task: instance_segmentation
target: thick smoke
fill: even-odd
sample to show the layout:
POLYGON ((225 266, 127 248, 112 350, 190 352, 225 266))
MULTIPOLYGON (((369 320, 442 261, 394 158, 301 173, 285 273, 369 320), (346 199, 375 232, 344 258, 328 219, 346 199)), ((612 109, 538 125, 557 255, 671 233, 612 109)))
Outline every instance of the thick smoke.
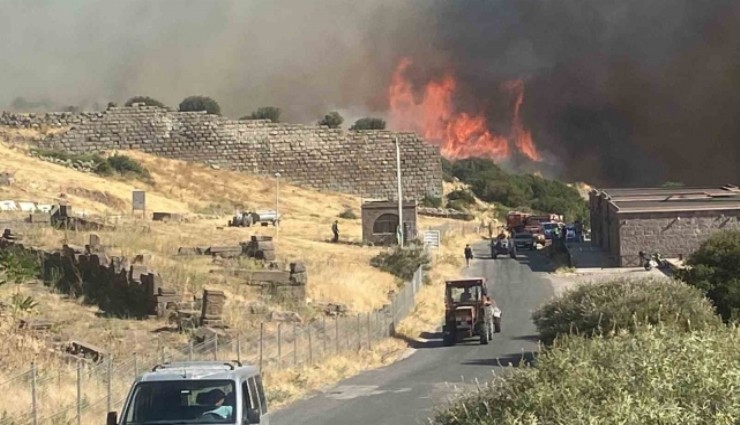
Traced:
POLYGON ((499 81, 510 78, 524 78, 527 82, 524 109, 524 120, 539 148, 554 153, 564 166, 565 177, 601 185, 636 185, 659 184, 668 180, 694 184, 717 184, 740 181, 740 119, 740 2, 729 0, 699 2, 688 0, 569 0, 551 1, 529 0, 440 2, 436 12, 442 21, 435 31, 438 47, 453 52, 455 71, 474 93, 494 92, 499 81))
POLYGON ((671 180, 696 185, 739 181, 740 149, 740 3, 732 0, 620 0, 373 0, 362 2, 342 0, 130 0, 115 2, 88 0, 0 0, 0 82, 0 105, 15 105, 17 109, 46 108, 75 105, 91 108, 137 95, 150 95, 174 107, 186 95, 200 94, 215 97, 226 114, 237 118, 262 105, 280 106, 287 121, 312 122, 333 108, 344 112, 348 122, 364 114, 383 115, 387 109, 387 86, 398 59, 409 56, 424 71, 414 79, 420 82, 449 70, 459 79, 458 107, 463 110, 486 110, 493 130, 510 124, 511 102, 499 89, 503 81, 519 78, 526 80, 523 120, 545 157, 556 157, 562 177, 602 185, 649 185, 671 180))
POLYGON ((428 38, 422 19, 406 0, 373 0, 365 3, 340 0, 142 0, 109 1, 91 0, 0 0, 0 57, 4 58, 0 70, 0 104, 19 109, 47 109, 73 105, 89 109, 106 105, 108 101, 121 102, 134 95, 148 95, 174 107, 187 95, 206 95, 216 99, 227 116, 239 117, 261 106, 281 106, 285 121, 314 122, 332 109, 348 110, 349 114, 382 113, 386 106, 385 87, 400 52, 413 52, 420 38, 428 38))

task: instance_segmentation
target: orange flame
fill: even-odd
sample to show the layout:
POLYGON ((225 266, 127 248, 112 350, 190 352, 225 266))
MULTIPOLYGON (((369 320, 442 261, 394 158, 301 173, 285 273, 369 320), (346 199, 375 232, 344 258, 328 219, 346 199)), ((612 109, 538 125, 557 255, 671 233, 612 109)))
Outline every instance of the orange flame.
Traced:
POLYGON ((457 81, 450 75, 445 75, 441 80, 429 82, 425 87, 420 102, 415 99, 411 83, 404 77, 404 73, 411 67, 412 61, 405 57, 399 63, 393 75, 389 89, 390 109, 389 126, 399 130, 416 132, 426 139, 440 146, 441 154, 448 158, 489 157, 498 162, 511 156, 511 140, 518 151, 534 161, 540 161, 540 156, 535 147, 530 132, 522 127, 519 110, 523 101, 523 82, 518 80, 506 83, 504 89, 513 93, 516 97, 512 127, 510 138, 499 136, 488 129, 487 122, 483 114, 471 115, 465 112, 456 112, 453 107, 453 96, 457 87, 457 81))

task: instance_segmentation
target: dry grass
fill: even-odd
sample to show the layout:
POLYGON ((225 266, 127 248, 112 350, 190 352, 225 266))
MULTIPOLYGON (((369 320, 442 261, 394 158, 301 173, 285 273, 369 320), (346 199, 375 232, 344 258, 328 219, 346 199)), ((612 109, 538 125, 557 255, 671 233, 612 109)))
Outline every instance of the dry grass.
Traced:
MULTIPOLYGON (((206 287, 223 290, 227 293, 226 320, 234 328, 242 330, 252 325, 245 320, 244 304, 259 297, 254 289, 233 278, 210 272, 215 267, 209 257, 173 258, 179 246, 229 245, 246 240, 254 233, 275 236, 278 261, 305 260, 309 273, 308 295, 311 300, 344 303, 354 312, 366 312, 388 303, 387 291, 397 283, 394 277, 369 266, 369 259, 381 249, 329 243, 331 222, 338 219, 342 241, 356 242, 361 239, 361 221, 336 217, 349 207, 359 214, 361 200, 357 197, 305 189, 280 182, 280 210, 284 220, 280 228, 266 227, 243 229, 225 227, 226 222, 235 208, 273 209, 275 201, 275 181, 179 161, 163 159, 136 152, 125 152, 150 170, 154 185, 132 180, 104 178, 29 157, 22 149, 0 143, 3 168, 16 171, 16 184, 3 189, 2 198, 54 204, 64 194, 75 209, 118 223, 117 230, 97 232, 113 255, 146 255, 146 264, 160 273, 166 283, 181 292, 195 293, 206 287), (189 213, 191 220, 185 223, 166 223, 143 221, 130 215, 132 189, 147 189, 147 210, 189 213)), ((32 312, 10 314, 0 319, 0 384, 13 377, 13 371, 27 370, 31 361, 36 361, 41 371, 55 371, 57 384, 49 380, 43 382, 44 410, 49 413, 74 401, 74 370, 64 364, 38 339, 16 329, 21 317, 41 316, 58 321, 62 339, 81 339, 109 350, 116 358, 134 351, 145 354, 156 348, 157 331, 164 323, 98 317, 96 308, 51 292, 39 285, 6 286, 0 288, 0 299, 6 300, 16 292, 34 298, 40 305, 32 312)), ((270 390, 282 404, 360 371, 390 363, 404 350, 401 341, 389 339, 373 345, 373 350, 333 356, 310 368, 287 370, 265 375, 270 390)), ((439 321, 439 282, 456 274, 460 262, 455 253, 467 237, 456 234, 447 239, 438 253, 432 279, 435 284, 422 289, 414 316, 402 325, 409 332, 433 329, 439 321)), ((25 235, 25 243, 56 248, 64 241, 81 246, 87 242, 88 232, 63 232, 45 228, 13 225, 14 230, 25 235)), ((0 410, 14 417, 26 411, 31 402, 27 393, 19 392, 0 401, 0 410)), ((176 333, 165 332, 161 334, 165 345, 184 345, 187 336, 176 333)), ((420 217, 419 229, 450 223, 450 220, 420 217)), ((106 391, 91 379, 85 392, 92 400, 106 391)), ((130 382, 129 378, 113 381, 114 391, 124 392, 130 382)), ((83 419, 84 423, 99 421, 104 407, 83 419)), ((34 134, 30 130, 20 136, 27 138, 34 134)))

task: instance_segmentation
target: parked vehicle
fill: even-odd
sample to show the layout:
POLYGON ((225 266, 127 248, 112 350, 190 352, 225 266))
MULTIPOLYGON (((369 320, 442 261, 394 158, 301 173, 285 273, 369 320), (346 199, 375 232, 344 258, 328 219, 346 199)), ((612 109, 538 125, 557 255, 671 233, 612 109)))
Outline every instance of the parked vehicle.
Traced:
POLYGON ((535 237, 529 232, 521 232, 514 235, 513 239, 515 248, 518 249, 535 250, 537 242, 535 237))
POLYGON ((565 227, 565 236, 566 242, 580 242, 576 229, 573 225, 570 225, 565 227))
POLYGON ((556 231, 559 227, 559 224, 555 222, 545 222, 541 224, 542 231, 546 239, 553 239, 554 236, 556 231))
POLYGON ((267 226, 271 223, 275 227, 279 222, 281 218, 276 211, 262 210, 260 211, 237 212, 228 223, 228 227, 250 227, 259 224, 263 226, 267 226))
POLYGON ((644 252, 640 250, 639 255, 642 263, 645 270, 649 271, 653 268, 658 268, 662 270, 669 268, 669 263, 662 257, 660 253, 655 253, 649 256, 644 252))
POLYGON ((516 258, 516 245, 508 238, 505 237, 492 240, 490 246, 492 259, 497 259, 498 255, 508 255, 512 258, 516 258))
POLYGON ((166 363, 155 366, 152 371, 144 374, 135 380, 126 399, 119 418, 116 411, 108 412, 106 425, 131 425, 148 423, 173 424, 229 424, 233 425, 252 424, 269 425, 268 405, 263 386, 261 375, 257 367, 236 362, 195 361, 166 363))
POLYGON ((445 322, 443 326, 443 345, 450 346, 469 338, 479 337, 480 343, 484 345, 489 343, 495 333, 501 332, 501 311, 494 303, 490 303, 487 291, 485 278, 465 278, 467 279, 447 280, 445 286, 445 322))

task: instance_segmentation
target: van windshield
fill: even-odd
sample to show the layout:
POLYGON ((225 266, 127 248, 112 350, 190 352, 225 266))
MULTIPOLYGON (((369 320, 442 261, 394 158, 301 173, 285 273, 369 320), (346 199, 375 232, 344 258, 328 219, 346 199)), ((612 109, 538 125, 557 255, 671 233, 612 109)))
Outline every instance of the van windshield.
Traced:
POLYGON ((136 425, 152 424, 189 423, 225 424, 234 422, 235 414, 235 396, 233 380, 182 380, 180 381, 163 381, 143 382, 138 384, 135 389, 130 404, 126 410, 123 424, 136 425))

